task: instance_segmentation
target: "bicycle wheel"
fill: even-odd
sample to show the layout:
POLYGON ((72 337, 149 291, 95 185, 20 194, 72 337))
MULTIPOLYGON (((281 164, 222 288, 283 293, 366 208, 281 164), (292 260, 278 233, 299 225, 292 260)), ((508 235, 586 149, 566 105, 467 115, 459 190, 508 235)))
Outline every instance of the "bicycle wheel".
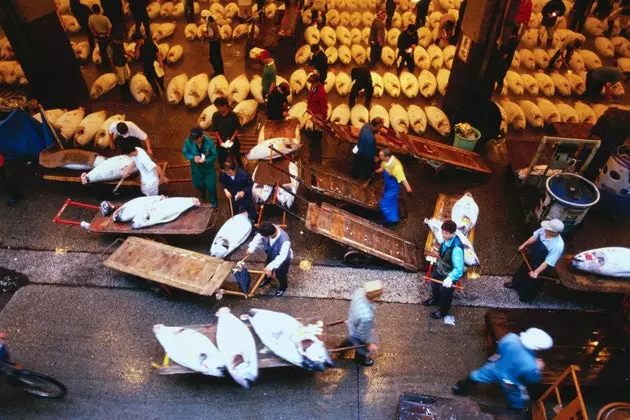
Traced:
POLYGON ((13 383, 28 393, 39 397, 48 398, 61 398, 65 396, 67 392, 67 388, 59 381, 51 377, 39 373, 21 370, 12 373, 11 378, 13 383))

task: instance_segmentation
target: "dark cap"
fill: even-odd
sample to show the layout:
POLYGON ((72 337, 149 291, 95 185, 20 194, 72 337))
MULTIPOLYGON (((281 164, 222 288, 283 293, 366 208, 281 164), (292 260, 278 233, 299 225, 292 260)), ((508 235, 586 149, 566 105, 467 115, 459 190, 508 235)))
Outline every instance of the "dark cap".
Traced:
POLYGON ((127 137, 122 137, 118 139, 117 143, 120 149, 123 154, 128 154, 134 151, 136 147, 141 147, 141 143, 139 139, 135 137, 129 136, 127 137))
POLYGON ((272 235, 276 232, 276 228, 272 223, 268 222, 263 222, 259 225, 258 229, 258 233, 263 236, 267 237, 272 235))
POLYGON ((190 134, 191 137, 196 139, 197 138, 203 135, 203 130, 199 127, 195 127, 191 129, 190 134))

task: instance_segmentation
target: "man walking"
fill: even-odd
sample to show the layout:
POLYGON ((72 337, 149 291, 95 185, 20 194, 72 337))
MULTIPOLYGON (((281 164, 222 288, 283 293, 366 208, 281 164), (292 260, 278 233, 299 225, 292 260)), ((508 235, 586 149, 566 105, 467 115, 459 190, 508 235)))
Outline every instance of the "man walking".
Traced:
POLYGON ((217 158, 217 152, 213 142, 209 137, 204 135, 201 128, 195 127, 190 131, 190 135, 185 140, 182 151, 183 156, 190 162, 192 181, 193 186, 200 192, 202 201, 204 200, 207 192, 209 201, 214 208, 218 207, 218 202, 216 186, 216 176, 215 161, 217 158))
POLYGON ((387 18, 386 19, 386 26, 387 30, 390 30, 392 26, 392 22, 396 7, 396 3, 395 0, 386 0, 386 5, 385 9, 387 18))
POLYGON ((381 10, 377 14, 376 19, 373 20, 370 30, 369 40, 370 50, 370 62, 371 68, 374 68, 380 60, 385 39, 385 27, 384 22, 385 16, 385 12, 381 10))
POLYGON ((135 34, 139 35, 141 34, 140 27, 141 23, 144 26, 145 36, 151 37, 151 33, 148 13, 146 9, 147 4, 147 0, 129 0, 129 6, 135 22, 135 34))
POLYGON ((121 33, 121 34, 125 31, 124 22, 124 16, 122 2, 121 0, 101 0, 101 3, 104 13, 108 18, 112 24, 114 33, 121 33))
POLYGON ((354 157, 352 174, 354 178, 366 180, 370 178, 374 172, 374 164, 378 162, 375 136, 383 127, 384 122, 382 118, 376 117, 364 125, 360 131, 358 138, 357 150, 354 157))
POLYGON ((537 328, 531 328, 519 334, 509 333, 500 339, 497 345, 497 352, 489 358, 487 363, 479 369, 471 372, 469 376, 452 387, 453 393, 457 395, 469 395, 472 386, 478 383, 498 383, 507 398, 510 408, 518 410, 524 410, 529 400, 526 385, 541 382, 541 375, 544 365, 543 359, 536 358, 536 351, 546 350, 552 347, 554 340, 544 331, 537 328))
POLYGON ((524 261, 516 272, 511 281, 504 284, 505 287, 515 289, 518 293, 520 302, 531 302, 537 295, 542 288, 543 282, 538 277, 542 275, 548 277, 551 271, 564 252, 564 243, 560 234, 564 231, 564 226, 563 222, 557 219, 543 221, 540 228, 534 232, 532 236, 518 247, 518 253, 523 252, 528 264, 524 261))
POLYGON ((162 58, 158 48, 150 37, 140 38, 137 41, 138 58, 142 62, 144 75, 151 85, 154 93, 158 96, 166 92, 164 84, 164 73, 162 67, 162 58), (157 74, 159 70, 162 74, 157 74))
POLYGON ((194 23, 194 0, 185 0, 185 18, 188 24, 189 23, 194 23))
POLYGON ((92 13, 91 9, 86 5, 80 2, 80 0, 70 0, 70 8, 73 15, 74 15, 82 29, 87 35, 90 51, 93 51, 95 45, 95 41, 94 36, 89 26, 89 18, 92 13))
POLYGON ((410 73, 414 72, 415 65, 413 55, 414 50, 419 41, 415 25, 410 24, 403 33, 401 33, 398 39, 398 48, 401 59, 400 63, 398 67, 398 72, 400 73, 406 64, 410 73))
POLYGON ((312 56, 308 64, 319 74, 320 82, 325 83, 327 77, 328 71, 328 59, 325 53, 320 46, 316 44, 311 46, 312 56))
POLYGON ((221 39, 218 26, 214 18, 210 14, 207 18, 207 32, 206 36, 209 41, 209 59, 210 63, 213 67, 214 71, 210 76, 210 78, 224 74, 224 65, 221 53, 221 39))
POLYGON ((279 287, 274 295, 278 297, 283 296, 288 286, 288 272, 293 255, 290 238, 284 230, 269 222, 262 222, 258 228, 258 232, 250 243, 245 255, 251 255, 259 247, 263 247, 267 256, 266 265, 263 271, 266 277, 259 287, 263 287, 269 283, 274 276, 279 281, 279 287))
POLYGON ((236 114, 232 111, 228 109, 227 100, 222 97, 215 99, 214 104, 217 109, 212 118, 212 129, 217 142, 219 162, 221 168, 226 160, 231 159, 233 164, 237 167, 242 167, 240 152, 240 144, 238 138, 239 130, 241 129, 240 122, 236 114))
POLYGON ((112 25, 110 21, 106 16, 102 15, 100 6, 97 4, 92 4, 92 15, 89 16, 88 22, 89 28, 97 42, 100 51, 103 58, 102 62, 107 67, 110 65, 109 60, 106 59, 107 50, 108 42, 109 44, 112 30, 112 25))
POLYGON ((127 102, 131 101, 132 97, 130 90, 130 77, 131 79, 130 70, 127 61, 123 45, 123 35, 120 33, 115 33, 111 42, 108 48, 110 52, 108 55, 110 58, 112 67, 115 71, 117 82, 123 101, 127 102))
POLYGON ((235 168, 231 162, 227 161, 223 164, 223 170, 219 177, 219 181, 227 198, 232 201, 232 208, 235 215, 246 211, 251 220, 255 221, 257 216, 252 195, 253 180, 248 172, 242 168, 235 168))
POLYGON ((366 67, 354 67, 351 72, 352 86, 349 98, 349 104, 350 110, 355 105, 357 97, 362 89, 365 91, 365 106, 369 111, 373 93, 373 87, 370 69, 366 67))
POLYGON ((379 202, 379 206, 384 218, 384 225, 393 227, 400 221, 398 205, 398 200, 400 189, 400 184, 402 184, 410 195, 412 190, 406 178, 402 164, 392 153, 387 147, 379 152, 379 158, 382 162, 380 167, 374 172, 379 173, 383 173, 384 177, 384 184, 383 197, 379 202))
POLYGON ((267 95, 267 116, 268 120, 277 121, 283 121, 288 115, 288 109, 289 105, 288 100, 288 96, 290 92, 290 87, 287 82, 282 82, 272 91, 267 95))
POLYGON ((119 139, 130 137, 135 137, 144 143, 148 154, 152 157, 153 153, 149 136, 134 123, 129 121, 120 122, 116 121, 111 123, 108 130, 109 134, 109 139, 110 149, 114 150, 119 139))
POLYGON ((275 89, 276 83, 277 72, 275 63, 273 59, 267 50, 262 50, 258 55, 259 60, 261 61, 264 67, 263 69, 261 82, 262 86, 262 90, 263 98, 266 98, 269 93, 275 89))
POLYGON ((442 281, 442 283, 431 282, 432 297, 424 302, 424 306, 431 306, 435 305, 439 306, 439 311, 429 314, 434 319, 440 319, 445 317, 450 312, 454 289, 453 288, 464 273, 464 260, 463 245, 456 234, 457 226, 452 220, 447 220, 442 223, 441 229, 442 235, 444 240, 440 247, 438 259, 435 265, 435 269, 431 274, 433 279, 442 281))
POLYGON ((374 365, 373 355, 377 352, 378 348, 376 344, 376 336, 374 332, 374 319, 376 307, 376 302, 381 296, 383 292, 383 286, 380 280, 366 282, 363 287, 355 291, 353 295, 349 310, 347 322, 348 332, 348 338, 342 345, 343 347, 351 345, 362 345, 366 346, 355 350, 355 363, 368 367, 374 365))
MULTIPOLYGON (((419 28, 425 26, 427 14, 428 14, 428 9, 431 2, 430 0, 419 0, 416 4, 415 13, 416 11, 416 16, 415 25, 419 28)), ((463 16, 463 13, 460 14, 463 16)))

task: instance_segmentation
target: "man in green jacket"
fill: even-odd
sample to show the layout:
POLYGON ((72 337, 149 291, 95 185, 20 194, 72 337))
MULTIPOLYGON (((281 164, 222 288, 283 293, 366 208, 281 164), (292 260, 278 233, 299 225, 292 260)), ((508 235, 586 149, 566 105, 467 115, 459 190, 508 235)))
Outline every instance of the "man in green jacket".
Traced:
POLYGON ((185 140, 182 152, 184 157, 190 162, 193 186, 200 191, 202 200, 205 200, 206 189, 208 192, 208 198, 214 208, 218 207, 218 202, 216 185, 217 181, 216 174, 215 161, 217 157, 217 152, 214 144, 210 138, 204 135, 201 128, 196 127, 191 130, 189 137, 185 140))
POLYGON ((276 86, 276 78, 277 74, 276 67, 274 60, 270 56, 269 52, 266 50, 262 50, 258 56, 264 66, 262 74, 262 92, 265 99, 269 93, 274 91, 276 86))

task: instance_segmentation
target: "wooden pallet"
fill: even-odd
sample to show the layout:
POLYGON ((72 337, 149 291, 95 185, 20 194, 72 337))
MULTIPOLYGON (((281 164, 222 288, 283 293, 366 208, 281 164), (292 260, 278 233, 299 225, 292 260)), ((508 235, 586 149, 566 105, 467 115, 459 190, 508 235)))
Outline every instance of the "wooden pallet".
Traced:
POLYGON ((110 268, 157 282, 161 284, 201 295, 209 296, 214 294, 231 274, 234 263, 216 258, 203 254, 178 248, 161 243, 136 237, 129 237, 115 252, 104 261, 104 265, 110 268))
POLYGON ((377 224, 326 203, 320 206, 314 203, 309 203, 305 223, 309 230, 327 237, 337 242, 392 263, 414 272, 419 270, 419 264, 416 245, 400 237, 396 233, 377 224))
POLYGON ((617 294, 630 294, 630 281, 626 278, 618 278, 598 275, 577 270, 572 267, 572 255, 566 255, 558 261, 555 270, 562 284, 566 287, 575 290, 586 292, 610 293, 617 294))
MULTIPOLYGON (((381 147, 388 147, 395 153, 413 156, 413 157, 433 160, 453 165, 459 167, 475 171, 489 174, 492 170, 484 163, 479 154, 412 135, 400 135, 396 136, 390 135, 375 134, 376 143, 381 147)), ((327 122, 314 118, 314 123, 331 135, 351 143, 357 143, 360 129, 350 126, 327 122)))
MULTIPOLYGON (((441 221, 451 219, 451 212, 453 206, 462 196, 450 195, 439 193, 433 215, 432 217, 440 220, 441 221)), ((425 257, 438 257, 440 245, 435 238, 433 232, 429 229, 427 240, 426 240, 424 249, 425 257)), ((473 227, 467 236, 472 245, 474 243, 475 231, 476 227, 473 227)))
MULTIPOLYGON (((262 351, 266 348, 255 333, 250 323, 246 323, 252 333, 255 340, 258 356, 258 365, 259 369, 270 368, 295 366, 284 360, 278 357, 270 351, 262 351)), ((198 373, 182 366, 171 360, 157 367, 158 373, 161 375, 186 374, 198 373)), ((206 336, 216 345, 216 337, 217 323, 210 324, 183 326, 183 328, 192 329, 206 336)), ((323 332, 316 337, 325 342, 326 338, 326 327, 321 316, 316 316, 303 319, 297 319, 305 325, 315 324, 321 320, 323 332)))
POLYGON ((308 188, 329 197, 371 210, 379 210, 379 201, 383 194, 383 190, 379 188, 364 186, 363 182, 359 181, 318 165, 311 163, 303 169, 301 177, 305 182, 308 188))

